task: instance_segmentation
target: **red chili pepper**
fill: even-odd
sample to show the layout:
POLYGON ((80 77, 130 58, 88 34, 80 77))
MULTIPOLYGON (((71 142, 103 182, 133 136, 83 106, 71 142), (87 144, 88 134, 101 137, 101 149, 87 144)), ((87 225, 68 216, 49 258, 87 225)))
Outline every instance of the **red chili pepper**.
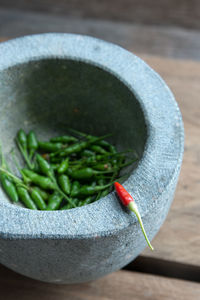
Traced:
POLYGON ((124 206, 128 207, 130 210, 134 212, 138 220, 145 238, 147 242, 147 243, 151 250, 155 250, 154 249, 151 244, 147 237, 143 224, 141 217, 136 204, 133 198, 132 197, 126 190, 122 185, 117 182, 115 182, 114 185, 119 198, 124 206))

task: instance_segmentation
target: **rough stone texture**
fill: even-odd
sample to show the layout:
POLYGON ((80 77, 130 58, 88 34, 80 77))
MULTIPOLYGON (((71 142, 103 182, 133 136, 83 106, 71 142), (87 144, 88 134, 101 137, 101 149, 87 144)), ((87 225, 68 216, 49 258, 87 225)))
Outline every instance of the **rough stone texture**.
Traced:
MULTIPOLYGON (((173 198, 182 160, 184 139, 183 134, 183 126, 180 112, 172 94, 161 78, 139 58, 118 46, 85 36, 65 34, 44 34, 15 39, 0 45, 0 97, 1 109, 0 114, 2 142, 7 153, 12 147, 12 139, 19 127, 35 128, 43 138, 50 135, 65 132, 67 126, 79 128, 92 133, 103 134, 112 131, 114 141, 119 149, 136 148, 141 160, 123 186, 133 195, 139 207, 147 232, 152 239, 160 228, 166 216, 173 198)), ((97 278, 122 267, 136 257, 144 248, 146 244, 135 216, 122 207, 114 193, 92 204, 67 211, 43 212, 30 210, 10 204, 4 193, 0 190, 0 262, 17 272, 42 281, 65 283, 83 282, 97 278)))

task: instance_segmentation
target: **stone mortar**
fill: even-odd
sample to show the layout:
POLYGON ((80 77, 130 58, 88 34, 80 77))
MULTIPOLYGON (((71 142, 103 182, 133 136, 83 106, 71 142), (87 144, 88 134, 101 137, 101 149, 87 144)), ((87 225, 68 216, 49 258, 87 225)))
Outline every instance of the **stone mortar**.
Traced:
MULTIPOLYGON (((116 45, 97 39, 86 36, 54 33, 29 36, 16 39, 0 44, 0 106, 1 142, 7 154, 13 146, 13 138, 19 128, 35 129, 40 138, 47 138, 52 135, 63 134, 69 126, 93 134, 102 135, 109 132, 114 133, 110 141, 115 142, 119 150, 134 148, 139 154, 139 163, 133 168, 130 176, 124 183, 125 188, 133 195, 141 213, 146 230, 151 239, 155 236, 165 219, 173 199, 182 161, 184 142, 183 125, 179 109, 171 92, 163 80, 145 63, 138 57, 116 45)), ((33 211, 12 204, 0 188, 0 262, 11 269, 26 276, 43 281, 55 283, 75 283, 93 280, 123 267, 139 255, 146 246, 146 243, 135 215, 122 207, 114 192, 94 203, 86 206, 65 211, 33 211)))

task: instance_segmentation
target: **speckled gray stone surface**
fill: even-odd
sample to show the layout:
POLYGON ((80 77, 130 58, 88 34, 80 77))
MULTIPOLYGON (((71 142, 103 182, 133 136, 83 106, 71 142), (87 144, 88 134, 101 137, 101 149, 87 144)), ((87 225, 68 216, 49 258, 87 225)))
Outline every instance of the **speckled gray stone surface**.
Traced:
MULTIPOLYGON (((124 184, 125 188, 134 196, 142 216, 146 230, 152 240, 165 219, 173 199, 182 160, 184 139, 182 121, 180 112, 172 94, 162 79, 138 57, 117 46, 91 37, 68 34, 43 34, 20 38, 0 44, 0 113, 1 141, 7 154, 13 146, 13 137, 21 126, 27 130, 34 128, 42 139, 53 135, 65 133, 68 126, 97 134, 114 133, 111 141, 116 143, 118 149, 135 148, 139 154, 140 161, 124 184)), ((15 271, 38 280, 57 283, 71 283, 89 281, 121 268, 135 258, 146 246, 145 241, 134 214, 122 208, 114 192, 90 205, 66 211, 45 212, 33 211, 11 204, 1 189, 0 191, 0 262, 15 271)))

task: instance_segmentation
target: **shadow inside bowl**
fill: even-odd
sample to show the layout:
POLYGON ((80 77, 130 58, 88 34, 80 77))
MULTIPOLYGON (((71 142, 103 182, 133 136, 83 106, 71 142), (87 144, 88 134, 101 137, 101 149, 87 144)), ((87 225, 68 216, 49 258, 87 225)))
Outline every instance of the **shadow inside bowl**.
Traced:
MULTIPOLYGON (((140 159, 142 156, 147 137, 147 130, 143 112, 140 105, 133 92, 113 74, 112 75, 109 71, 85 62, 66 59, 53 59, 43 59, 13 66, 5 70, 0 73, 0 103, 1 141, 4 152, 8 154, 10 150, 14 147, 14 138, 18 129, 22 128, 26 131, 33 129, 35 130, 39 139, 48 140, 49 137, 66 134, 69 127, 88 133, 100 136, 109 133, 113 134, 108 140, 116 145, 119 151, 123 151, 129 149, 135 149, 140 159)), ((8 198, 1 193, 0 201, 9 202, 8 198)), ((135 164, 132 169, 137 166, 135 164)))

